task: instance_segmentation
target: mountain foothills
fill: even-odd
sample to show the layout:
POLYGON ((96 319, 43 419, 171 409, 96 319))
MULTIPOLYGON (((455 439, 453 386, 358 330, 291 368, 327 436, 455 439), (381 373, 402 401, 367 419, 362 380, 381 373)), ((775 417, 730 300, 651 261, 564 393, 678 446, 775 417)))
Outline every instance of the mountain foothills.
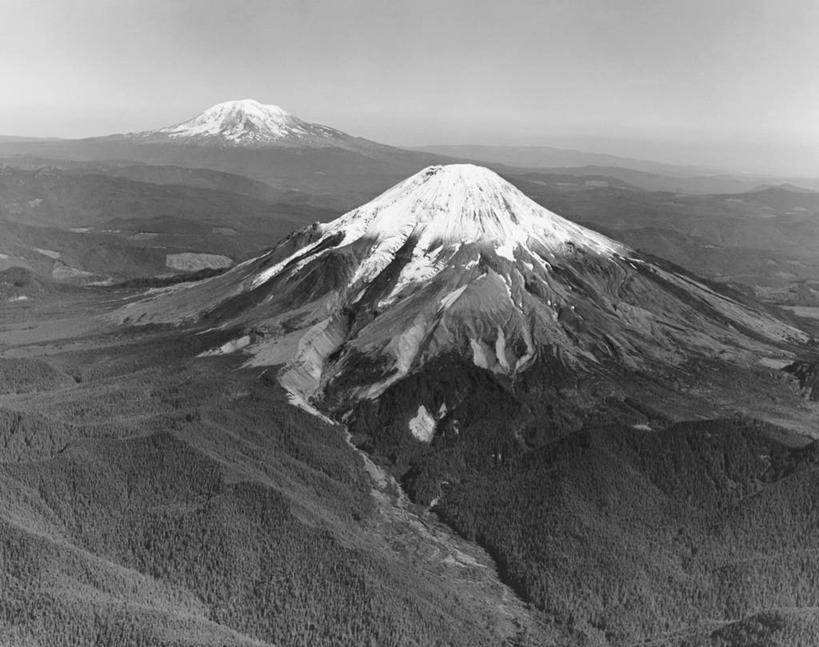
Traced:
POLYGON ((155 130, 81 140, 0 140, 0 645, 592 646, 665 645, 713 647, 816 644, 819 628, 815 499, 819 496, 817 349, 809 316, 819 301, 817 194, 789 185, 765 186, 571 151, 455 149, 402 151, 307 122, 276 107, 245 99, 218 104, 187 121, 155 130), (443 156, 494 158, 490 169, 443 156), (522 167, 523 158, 584 168, 522 167), (792 313, 761 302, 791 305, 792 313))
MULTIPOLYGON (((332 211, 296 202, 272 190, 249 195, 251 187, 201 174, 174 173, 188 179, 188 185, 143 180, 153 171, 145 167, 74 171, 50 168, 33 170, 0 166, 0 269, 13 266, 28 268, 44 279, 68 285, 170 276, 192 269, 221 268, 264 248, 268 236, 282 237, 306 222, 330 217, 332 211)), ((175 172, 163 169, 162 177, 175 172)))

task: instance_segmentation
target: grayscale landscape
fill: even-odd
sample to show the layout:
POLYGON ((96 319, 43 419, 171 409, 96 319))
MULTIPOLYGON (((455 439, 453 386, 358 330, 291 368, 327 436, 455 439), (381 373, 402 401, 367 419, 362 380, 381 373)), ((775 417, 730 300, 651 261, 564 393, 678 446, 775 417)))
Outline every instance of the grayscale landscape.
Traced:
POLYGON ((819 645, 819 120, 819 7, 808 0, 696 2, 420 2, 407 5, 360 0, 337 2, 0 0, 0 447, 0 647, 152 646, 757 647, 819 645))

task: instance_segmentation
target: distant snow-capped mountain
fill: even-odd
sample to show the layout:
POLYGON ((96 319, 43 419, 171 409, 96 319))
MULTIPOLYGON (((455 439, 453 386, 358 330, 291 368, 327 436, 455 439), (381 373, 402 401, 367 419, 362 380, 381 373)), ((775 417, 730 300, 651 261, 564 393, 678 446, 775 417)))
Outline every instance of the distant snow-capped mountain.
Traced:
POLYGON ((251 99, 224 102, 214 105, 193 118, 178 124, 128 136, 136 140, 151 143, 171 142, 182 144, 213 145, 239 147, 295 146, 304 147, 323 147, 338 146, 343 147, 356 139, 342 132, 326 126, 307 122, 274 105, 266 105, 251 99))
MULTIPOLYGON (((279 380, 298 402, 324 404, 332 408, 374 398, 444 356, 460 357, 491 374, 517 379, 536 367, 605 379, 628 372, 662 375, 696 358, 750 366, 762 358, 786 360, 794 355, 787 349, 808 339, 804 333, 742 298, 720 293, 693 277, 546 210, 489 169, 466 164, 429 167, 327 225, 315 225, 293 235, 266 254, 242 264, 223 275, 188 287, 159 292, 120 311, 120 320, 135 323, 177 323, 197 321, 235 332, 235 339, 214 352, 245 351, 248 365, 280 366, 279 380)), ((437 401, 423 403, 426 416, 441 405, 437 401)))
POLYGON ((455 161, 433 154, 398 148, 348 134, 330 127, 308 122, 276 106, 246 99, 220 103, 181 123, 136 133, 118 133, 82 139, 0 142, 0 157, 24 157, 47 161, 99 162, 108 165, 125 161, 154 166, 170 166, 203 169, 244 176, 267 184, 277 191, 288 192, 291 196, 342 212, 382 191, 397 181, 430 165, 455 161))
POLYGON ((169 166, 202 169, 241 175, 267 184, 275 190, 343 212, 389 187, 399 180, 432 164, 451 161, 432 154, 401 149, 346 134, 330 127, 307 122, 279 108, 248 99, 221 103, 184 122, 143 132, 118 134, 72 140, 0 142, 0 156, 8 157, 104 164, 108 166, 126 161, 155 166, 169 166))

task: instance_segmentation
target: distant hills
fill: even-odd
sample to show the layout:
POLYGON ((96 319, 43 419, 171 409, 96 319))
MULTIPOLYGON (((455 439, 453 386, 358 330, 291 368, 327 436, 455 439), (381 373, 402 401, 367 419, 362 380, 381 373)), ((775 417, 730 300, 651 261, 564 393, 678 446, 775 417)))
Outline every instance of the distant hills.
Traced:
MULTIPOLYGON (((140 203, 153 205, 154 214, 165 214, 162 228, 148 224, 147 211, 135 217, 134 205, 112 196, 109 211, 114 230, 156 237, 128 241, 128 245, 153 249, 153 254, 167 246, 171 253, 216 253, 238 260, 276 243, 281 236, 312 221, 330 219, 370 199, 398 181, 430 165, 451 163, 465 158, 481 162, 513 182, 540 204, 619 238, 645 252, 657 254, 710 277, 776 290, 776 298, 792 301, 788 291, 793 282, 818 278, 813 263, 815 206, 809 188, 819 188, 819 180, 726 175, 703 169, 554 147, 433 146, 419 151, 387 146, 300 119, 281 108, 249 100, 220 103, 183 122, 143 132, 75 140, 0 138, 0 163, 26 170, 52 169, 61 171, 60 186, 76 200, 93 202, 92 195, 80 196, 108 177, 139 183, 140 203), (246 198, 272 205, 269 218, 256 219, 252 229, 245 230, 246 215, 260 213, 259 203, 238 215, 235 209, 217 206, 246 204, 246 198), (219 191, 219 198, 205 205, 195 190, 219 191), (182 194, 187 204, 203 204, 200 210, 180 206, 182 194), (196 220, 202 235, 190 236, 196 220), (173 210, 187 213, 181 220, 173 210)), ((64 229, 84 226, 67 217, 50 219, 46 239, 41 218, 26 204, 22 218, 0 209, 0 221, 14 219, 15 232, 6 232, 5 247, 20 236, 19 227, 39 226, 36 247, 58 250, 79 234, 64 229)), ((20 176, 30 200, 47 199, 37 189, 36 175, 20 176)), ((157 259, 131 266, 130 279, 151 274, 157 270, 157 259)), ((40 255, 33 259, 25 253, 25 266, 50 269, 54 261, 40 255)), ((21 256, 0 250, 7 258, 0 263, 4 267, 21 256)), ((107 232, 105 246, 123 233, 107 232)), ((94 236, 89 232, 78 249, 85 249, 94 236)), ((78 254, 85 265, 92 255, 78 254)), ((131 184, 123 196, 136 189, 131 184)))
POLYGON ((246 178, 197 169, 135 166, 95 169, 90 167, 31 169, 0 166, 0 269, 17 266, 34 270, 38 275, 63 282, 83 283, 177 274, 179 254, 200 254, 202 259, 216 260, 213 255, 236 261, 261 250, 305 223, 332 218, 333 212, 319 207, 287 200, 287 195, 246 178))
POLYGON ((641 159, 570 149, 542 146, 432 145, 417 149, 435 154, 486 163, 502 164, 507 166, 540 169, 547 169, 551 173, 562 173, 580 176, 593 175, 608 176, 649 191, 661 191, 702 194, 719 193, 737 193, 753 190, 765 184, 780 184, 792 182, 801 189, 819 190, 819 178, 775 178, 742 174, 737 174, 694 166, 675 165, 641 159))
POLYGON ((579 167, 591 166, 624 168, 651 173, 663 173, 673 175, 694 175, 703 171, 692 167, 668 164, 641 159, 617 156, 608 154, 548 146, 496 146, 474 145, 433 145, 415 148, 416 149, 447 156, 500 163, 512 166, 534 168, 579 167))
POLYGON ((34 137, 12 136, 6 136, 0 135, 0 143, 17 143, 37 141, 57 141, 57 138, 42 138, 34 137))
POLYGON ((431 164, 471 161, 490 165, 497 170, 538 169, 578 176, 598 175, 613 178, 645 190, 700 194, 745 192, 764 185, 790 183, 801 188, 819 190, 819 178, 785 178, 743 175, 699 167, 669 164, 649 160, 549 146, 436 145, 407 149, 381 144, 324 125, 307 122, 277 106, 245 99, 221 102, 180 123, 146 131, 80 139, 42 139, 23 137, 0 137, 0 156, 13 164, 16 157, 93 162, 131 161, 151 165, 169 165, 201 168, 244 175, 280 189, 333 196, 343 211, 375 195, 400 179, 431 164))

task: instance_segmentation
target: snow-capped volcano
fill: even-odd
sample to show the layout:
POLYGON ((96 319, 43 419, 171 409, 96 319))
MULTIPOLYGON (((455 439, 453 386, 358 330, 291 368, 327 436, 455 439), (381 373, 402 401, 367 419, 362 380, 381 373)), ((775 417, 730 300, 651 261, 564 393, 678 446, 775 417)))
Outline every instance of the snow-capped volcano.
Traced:
POLYGON ((266 105, 251 99, 224 102, 214 105, 190 120, 153 131, 138 134, 137 137, 150 142, 168 141, 182 143, 259 147, 268 146, 298 146, 313 147, 332 146, 353 138, 341 132, 325 126, 306 122, 275 105, 266 105))
POLYGON ((454 164, 430 167, 402 182, 360 208, 352 211, 325 228, 325 236, 344 231, 344 243, 366 236, 379 242, 377 250, 411 236, 417 240, 415 248, 427 252, 441 244, 494 244, 497 251, 511 260, 513 249, 534 240, 554 251, 569 243, 584 246, 602 253, 613 253, 624 249, 621 245, 556 215, 543 208, 489 169, 471 164, 454 164))
MULTIPOLYGON (((543 208, 489 169, 467 163, 429 167, 391 188, 370 202, 315 230, 322 235, 312 246, 319 248, 329 239, 340 239, 336 247, 367 246, 367 256, 358 264, 350 285, 367 282, 381 273, 400 256, 403 260, 390 296, 395 296, 406 285, 425 280, 439 273, 457 257, 464 264, 472 266, 477 264, 481 252, 491 253, 514 262, 517 256, 544 267, 544 257, 578 248, 604 255, 626 252, 624 247, 600 234, 579 226, 543 208)), ((260 285, 276 274, 287 260, 262 272, 255 280, 254 285, 260 285)))
POLYGON ((493 172, 473 165, 430 166, 333 222, 296 232, 265 255, 242 264, 223 275, 188 287, 161 291, 120 311, 120 319, 133 323, 201 321, 235 333, 235 338, 216 353, 242 349, 249 365, 282 365, 278 379, 298 400, 322 403, 331 393, 334 402, 377 398, 387 389, 442 357, 456 355, 489 372, 516 379, 537 365, 561 366, 577 374, 619 371, 660 372, 698 357, 750 364, 765 358, 791 358, 790 346, 806 341, 804 333, 749 303, 716 291, 693 277, 646 258, 611 239, 573 223, 540 206, 493 172))

